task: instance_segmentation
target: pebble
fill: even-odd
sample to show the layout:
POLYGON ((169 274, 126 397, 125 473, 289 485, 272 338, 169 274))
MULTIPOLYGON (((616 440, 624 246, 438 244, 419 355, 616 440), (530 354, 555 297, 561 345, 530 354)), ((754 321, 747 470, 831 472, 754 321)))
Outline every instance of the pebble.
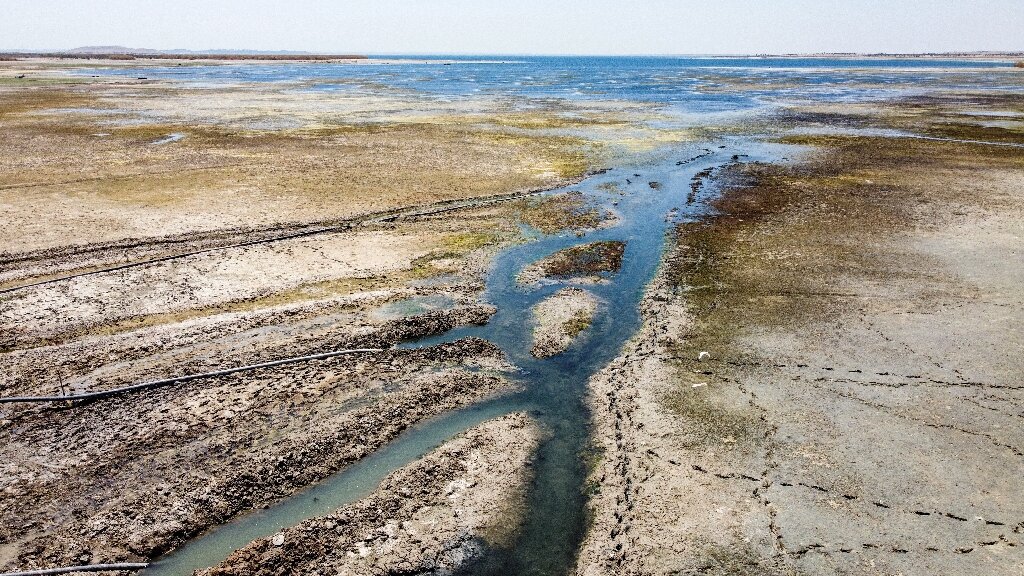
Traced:
POLYGON ((710 360, 711 356, 710 353, 709 353, 705 351, 701 351, 698 356, 698 361, 703 361, 710 360))
POLYGON ((282 546, 285 540, 285 537, 283 533, 277 533, 272 537, 271 541, 272 545, 277 546, 282 546))

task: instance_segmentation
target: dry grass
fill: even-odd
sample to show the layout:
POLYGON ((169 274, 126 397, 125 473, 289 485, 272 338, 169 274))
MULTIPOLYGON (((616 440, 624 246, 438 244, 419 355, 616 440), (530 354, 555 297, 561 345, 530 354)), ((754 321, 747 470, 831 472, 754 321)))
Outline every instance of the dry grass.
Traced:
MULTIPOLYGON (((19 87, 0 90, 0 117, 5 121, 5 137, 0 144, 0 199, 8 208, 8 226, 0 236, 0 246, 16 251, 236 227, 341 219, 376 210, 555 186, 595 168, 594 146, 581 138, 547 134, 510 133, 484 126, 487 114, 470 123, 456 115, 449 121, 343 122, 311 124, 292 129, 260 130, 232 124, 230 107, 221 121, 170 122, 152 117, 140 123, 124 123, 124 115, 109 115, 129 106, 120 91, 102 87, 19 87), (183 140, 165 145, 151 145, 172 132, 186 135, 183 140)), ((188 98, 200 96, 177 88, 148 85, 131 90, 145 90, 148 99, 167 92, 187 106, 188 98)), ((539 113, 538 124, 547 125, 550 112, 539 113)))
MULTIPOLYGON (((738 165, 723 173, 724 197, 715 204, 721 214, 705 221, 680 225, 676 231, 676 248, 668 259, 667 274, 673 284, 682 290, 696 326, 676 351, 679 358, 695 358, 701 350, 720 351, 716 356, 742 359, 744 350, 736 344, 743 335, 765 329, 794 328, 827 320, 842 311, 844 298, 821 297, 833 293, 837 278, 854 278, 886 284, 896 279, 935 284, 939 280, 927 277, 927 269, 888 253, 883 259, 871 251, 880 238, 932 222, 942 222, 949 214, 949 207, 979 202, 948 183, 972 174, 981 179, 991 169, 1024 169, 1024 155, 1016 148, 961 143, 873 137, 800 135, 784 138, 789 143, 815 146, 824 152, 802 166, 738 165)), ((948 124, 949 137, 972 139, 972 126, 948 124)), ((931 124, 936 115, 948 116, 949 109, 919 118, 919 122, 931 124)), ((987 103, 994 110, 1007 109, 1016 100, 987 103)))

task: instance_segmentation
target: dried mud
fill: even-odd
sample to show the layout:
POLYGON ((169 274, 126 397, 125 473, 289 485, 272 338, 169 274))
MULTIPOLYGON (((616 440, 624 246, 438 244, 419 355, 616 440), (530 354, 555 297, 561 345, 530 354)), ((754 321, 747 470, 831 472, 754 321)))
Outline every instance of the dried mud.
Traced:
POLYGON ((532 311, 535 325, 531 354, 538 358, 547 358, 565 351, 591 324, 598 305, 597 298, 585 290, 577 288, 564 288, 536 305, 532 311))
MULTIPOLYGON (((818 145, 820 154, 796 166, 735 165, 720 175, 723 192, 716 217, 680 226, 661 273, 644 298, 644 327, 617 360, 591 382, 596 450, 602 455, 591 477, 594 523, 580 556, 578 574, 1018 574, 1024 567, 1024 512, 1019 499, 1024 438, 1020 434, 1020 334, 1013 327, 1023 321, 1019 259, 1022 237, 1024 157, 1019 150, 982 144, 846 135, 786 137, 787 141, 818 145)), ((914 105, 894 103, 870 119, 879 124, 905 116, 914 105)), ((1021 105, 1013 96, 988 102, 988 108, 1021 105)), ((805 117, 829 124, 831 113, 809 112, 805 117)), ((918 126, 934 122, 928 115, 915 119, 918 126)))

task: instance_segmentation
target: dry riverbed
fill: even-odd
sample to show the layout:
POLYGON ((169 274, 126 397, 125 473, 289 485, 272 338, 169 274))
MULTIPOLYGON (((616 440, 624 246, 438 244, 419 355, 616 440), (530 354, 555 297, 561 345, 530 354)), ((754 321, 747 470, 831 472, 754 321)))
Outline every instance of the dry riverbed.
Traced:
MULTIPOLYGON (((547 234, 584 235, 619 218, 575 193, 536 197, 533 192, 569 183, 640 150, 693 137, 689 132, 640 126, 655 110, 596 101, 530 104, 486 97, 441 103, 378 87, 378 93, 317 91, 299 84, 193 86, 155 80, 66 74, 78 63, 0 61, 0 204, 5 224, 0 236, 0 397, 78 395, 159 379, 341 350, 353 353, 194 379, 94 400, 0 405, 0 571, 119 561, 147 562, 248 511, 272 505, 358 461, 433 416, 517 390, 516 374, 496 345, 473 337, 417 350, 394 345, 489 320, 496 310, 481 300, 485 275, 500 250, 527 240, 529 227, 547 234)), ((732 163, 696 176, 692 193, 710 184, 723 192, 709 218, 676 226, 663 267, 643 301, 643 327, 615 361, 590 381, 594 447, 589 485, 592 522, 576 566, 579 574, 1020 574, 1024 569, 1021 323, 1024 319, 1024 147, 1024 128, 1008 119, 1024 112, 1019 97, 939 93, 891 103, 791 107, 717 134, 754 132, 817 151, 797 164, 732 163)), ((369 497, 246 546, 208 574, 438 572, 454 570, 484 550, 513 544, 542 431, 526 415, 516 414, 481 424, 393 474, 369 497)), ((534 308, 536 357, 564 352, 601 310, 590 288, 619 274, 627 243, 589 241, 527 266, 518 279, 524 290, 557 281, 572 285, 534 308)))

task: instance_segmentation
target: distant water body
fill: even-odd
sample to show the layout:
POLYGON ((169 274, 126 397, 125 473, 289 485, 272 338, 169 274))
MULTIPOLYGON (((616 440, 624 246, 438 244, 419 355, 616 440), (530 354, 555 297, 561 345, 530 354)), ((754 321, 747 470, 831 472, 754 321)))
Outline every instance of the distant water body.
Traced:
POLYGON ((440 56, 394 55, 358 64, 336 63, 243 63, 160 66, 105 69, 103 73, 169 79, 204 84, 260 82, 295 83, 296 89, 376 94, 398 91, 404 95, 443 100, 477 96, 631 101, 670 104, 688 112, 736 111, 780 100, 861 101, 942 89, 969 90, 1024 90, 1024 75, 1007 62, 946 59, 902 58, 897 59, 708 57, 602 57, 440 56))

